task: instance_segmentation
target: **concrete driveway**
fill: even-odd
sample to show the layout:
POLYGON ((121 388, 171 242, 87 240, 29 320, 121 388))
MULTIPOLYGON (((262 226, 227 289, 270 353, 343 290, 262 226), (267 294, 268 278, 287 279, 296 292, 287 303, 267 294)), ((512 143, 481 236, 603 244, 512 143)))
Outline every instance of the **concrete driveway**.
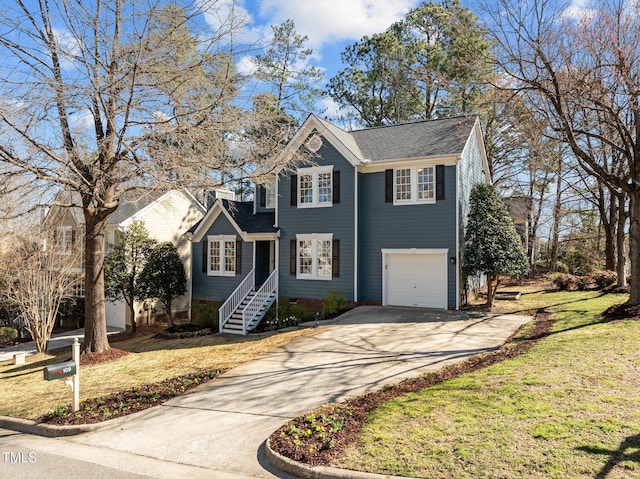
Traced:
POLYGON ((165 466, 184 468, 185 477, 199 477, 198 471, 216 478, 267 477, 289 477, 273 470, 264 459, 260 446, 271 433, 290 418, 322 404, 361 394, 401 380, 498 347, 521 325, 532 319, 527 316, 503 315, 484 315, 434 310, 364 306, 357 308, 330 322, 322 322, 314 332, 260 358, 240 366, 187 394, 119 423, 117 427, 57 440, 58 447, 64 443, 68 455, 87 460, 94 455, 97 464, 155 477, 165 477, 160 469, 165 466))

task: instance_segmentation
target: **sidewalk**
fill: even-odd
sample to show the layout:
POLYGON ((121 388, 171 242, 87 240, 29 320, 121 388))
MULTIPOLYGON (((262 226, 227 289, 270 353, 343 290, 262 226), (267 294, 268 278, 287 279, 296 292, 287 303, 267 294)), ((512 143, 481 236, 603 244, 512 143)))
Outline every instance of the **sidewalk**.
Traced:
MULTIPOLYGON (((81 343, 84 337, 84 329, 81 328, 52 335, 48 343, 48 351, 72 345, 74 337, 78 337, 81 343)), ((12 360, 14 354, 21 352, 31 355, 36 353, 35 343, 32 341, 5 348, 0 348, 0 361, 12 360)), ((120 329, 108 327, 107 330, 107 334, 110 335, 116 334, 122 331, 120 329)))

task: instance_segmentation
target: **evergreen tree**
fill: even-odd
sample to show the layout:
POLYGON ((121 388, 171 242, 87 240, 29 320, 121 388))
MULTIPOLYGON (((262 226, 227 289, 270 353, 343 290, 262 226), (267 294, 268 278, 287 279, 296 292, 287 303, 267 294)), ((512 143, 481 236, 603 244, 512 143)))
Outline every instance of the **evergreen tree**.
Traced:
POLYGON ((506 205, 491 185, 485 184, 477 184, 472 189, 470 199, 470 209, 465 236, 464 258, 462 270, 466 277, 484 273, 487 278, 487 305, 492 306, 495 294, 503 276, 512 276, 525 274, 529 271, 529 266, 522 242, 516 230, 506 205))
POLYGON ((134 221, 125 231, 118 242, 114 246, 104 260, 105 292, 105 298, 112 300, 124 299, 129 309, 133 332, 136 332, 135 299, 141 299, 141 292, 139 280, 142 271, 156 242, 149 237, 149 233, 141 221, 134 221))
POLYGON ((139 278, 139 291, 141 298, 155 298, 161 301, 167 314, 168 324, 169 328, 173 326, 173 319, 171 307, 173 300, 186 293, 186 276, 184 267, 177 250, 175 246, 169 242, 157 244, 152 250, 139 278))

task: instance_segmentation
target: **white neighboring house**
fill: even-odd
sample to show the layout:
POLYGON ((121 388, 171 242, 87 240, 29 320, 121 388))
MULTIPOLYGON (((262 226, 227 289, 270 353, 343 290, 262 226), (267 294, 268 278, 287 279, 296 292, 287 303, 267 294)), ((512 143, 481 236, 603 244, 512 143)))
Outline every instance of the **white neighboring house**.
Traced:
MULTIPOLYGON (((173 314, 188 314, 191 282, 191 244, 184 236, 185 232, 206 213, 205 207, 187 190, 172 190, 163 194, 152 192, 143 194, 131 195, 131 201, 120 199, 121 203, 116 211, 109 216, 105 241, 105 249, 107 253, 123 232, 134 221, 139 220, 145 225, 151 237, 160 242, 170 242, 175 245, 183 262, 187 279, 187 293, 172 303, 173 314)), ((70 213, 64 214, 64 222, 58 227, 59 231, 57 238, 65 248, 82 246, 82 242, 77 240, 84 230, 83 217, 79 208, 72 208, 70 213)), ((106 302, 106 326, 123 329, 132 323, 125 301, 106 302)), ((152 323, 157 316, 164 314, 162 302, 147 301, 137 303, 134 308, 138 325, 152 323)), ((81 297, 84 292, 78 292, 81 297)))

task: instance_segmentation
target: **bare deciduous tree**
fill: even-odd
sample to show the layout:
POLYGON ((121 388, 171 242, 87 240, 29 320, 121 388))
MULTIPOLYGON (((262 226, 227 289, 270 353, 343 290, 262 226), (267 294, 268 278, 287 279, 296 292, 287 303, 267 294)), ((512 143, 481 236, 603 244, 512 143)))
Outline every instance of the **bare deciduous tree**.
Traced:
POLYGON ((640 83, 640 44, 638 7, 636 3, 622 0, 603 0, 576 17, 564 6, 553 0, 499 0, 492 2, 484 2, 497 47, 496 60, 502 74, 508 78, 508 88, 519 93, 537 114, 548 123, 550 132, 568 145, 580 166, 588 173, 601 179, 608 188, 625 193, 629 199, 629 226, 631 278, 629 305, 640 305, 640 83), (610 157, 620 158, 620 167, 615 170, 610 169, 610 157))
MULTIPOLYGON (((0 140, 0 168, 8 168, 32 189, 58 187, 79 194, 85 227, 85 329, 84 352, 102 352, 109 348, 106 332, 103 267, 105 229, 109 215, 118 208, 118 198, 132 188, 213 188, 222 176, 249 176, 256 172, 254 159, 259 151, 260 174, 270 174, 278 166, 270 163, 284 142, 269 135, 249 136, 245 133, 252 123, 264 123, 268 119, 249 116, 237 97, 240 86, 235 68, 232 35, 240 26, 228 1, 210 0, 167 4, 160 0, 44 0, 37 2, 7 1, 0 10, 0 140), (217 28, 205 28, 205 18, 217 18, 217 28)), ((46 204, 53 196, 41 193, 39 199, 46 204)))
POLYGON ((54 326, 61 304, 72 296, 81 282, 81 275, 78 266, 80 259, 80 250, 70 247, 70 239, 57 237, 53 228, 48 234, 44 234, 36 240, 14 237, 13 246, 3 257, 2 264, 4 283, 2 290, 8 303, 19 313, 24 325, 31 335, 39 352, 44 352, 54 326))

